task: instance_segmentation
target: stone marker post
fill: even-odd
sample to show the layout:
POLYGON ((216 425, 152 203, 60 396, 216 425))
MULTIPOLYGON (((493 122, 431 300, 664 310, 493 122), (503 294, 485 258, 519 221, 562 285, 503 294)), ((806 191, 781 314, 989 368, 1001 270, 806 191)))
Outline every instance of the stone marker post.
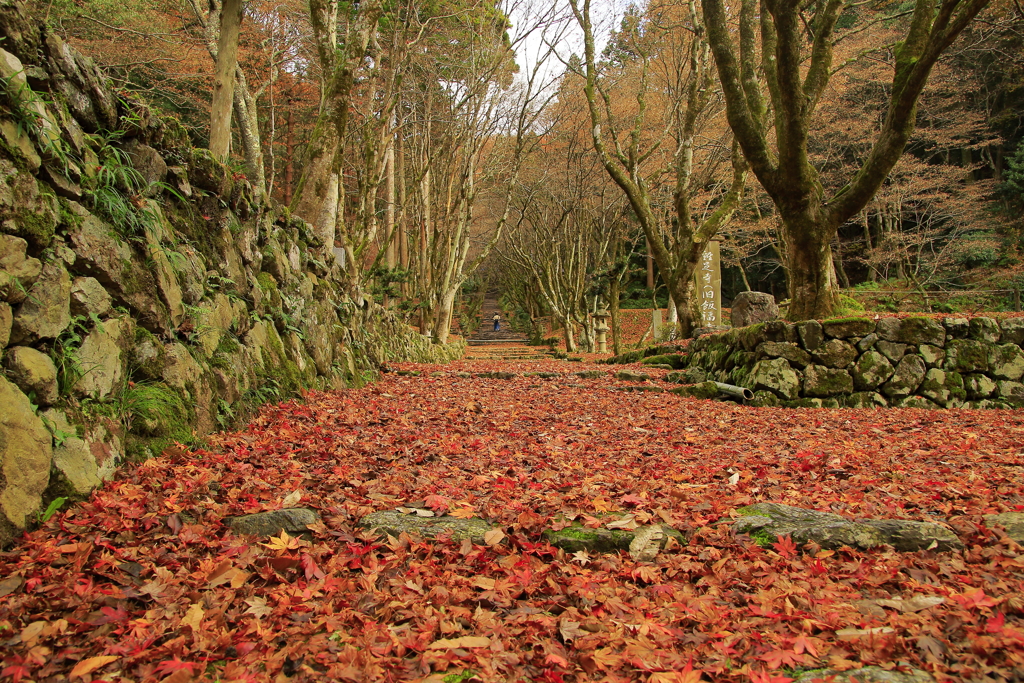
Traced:
POLYGON ((594 328, 596 335, 596 339, 598 347, 598 353, 607 353, 607 332, 609 328, 607 321, 611 313, 607 310, 600 310, 593 313, 594 323, 594 328))
POLYGON ((695 289, 700 313, 699 325, 703 327, 721 326, 722 322, 721 305, 720 242, 711 240, 706 247, 702 255, 696 275, 695 289))

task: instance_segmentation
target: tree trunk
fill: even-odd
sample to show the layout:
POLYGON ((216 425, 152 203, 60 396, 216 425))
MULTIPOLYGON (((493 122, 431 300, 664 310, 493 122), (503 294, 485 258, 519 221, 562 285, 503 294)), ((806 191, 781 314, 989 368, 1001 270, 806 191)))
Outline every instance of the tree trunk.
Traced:
POLYGON ((787 317, 791 320, 801 320, 822 319, 830 316, 838 303, 838 289, 834 276, 835 272, 830 245, 832 232, 810 222, 799 222, 794 220, 792 224, 788 221, 783 226, 784 237, 789 257, 789 293, 791 302, 787 317))
POLYGON ((239 35, 243 12, 242 0, 224 0, 220 18, 220 27, 211 112, 210 152, 217 158, 223 161, 227 160, 230 149, 231 137, 231 119, 234 100, 235 73, 237 62, 239 35))
POLYGON ((612 337, 612 345, 614 355, 621 355, 620 324, 620 312, 619 308, 620 298, 620 284, 619 277, 616 275, 611 281, 609 291, 610 330, 612 337))

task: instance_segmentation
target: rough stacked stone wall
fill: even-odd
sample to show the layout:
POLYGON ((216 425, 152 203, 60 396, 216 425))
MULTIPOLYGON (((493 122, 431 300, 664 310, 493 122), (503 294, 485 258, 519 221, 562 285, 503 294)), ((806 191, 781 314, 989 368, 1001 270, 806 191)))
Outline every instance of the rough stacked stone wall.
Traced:
POLYGON ((754 404, 799 407, 859 407, 990 408, 1024 406, 1024 318, 1009 318, 998 321, 988 317, 935 319, 921 318, 857 318, 789 324, 775 321, 699 338, 689 346, 688 366, 704 370, 712 379, 749 388, 755 392, 754 404))
POLYGON ((167 444, 205 435, 258 403, 287 397, 302 388, 333 388, 364 382, 389 360, 446 361, 461 354, 461 346, 434 346, 377 306, 349 302, 335 258, 307 223, 255 197, 252 186, 202 149, 193 149, 182 126, 139 101, 116 96, 93 63, 28 18, 16 1, 0 1, 0 265, 0 546, 35 519, 37 511, 59 495, 83 495, 109 477, 126 457, 160 451, 167 444), (132 166, 142 179, 133 187, 96 177, 102 166, 132 166), (130 211, 134 222, 104 208, 96 190, 101 187, 130 211))

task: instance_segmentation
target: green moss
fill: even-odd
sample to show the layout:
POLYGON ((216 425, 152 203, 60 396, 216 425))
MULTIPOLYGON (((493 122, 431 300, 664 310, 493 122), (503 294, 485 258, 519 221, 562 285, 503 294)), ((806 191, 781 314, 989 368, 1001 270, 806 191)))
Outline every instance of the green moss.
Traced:
POLYGON ((832 318, 821 321, 821 325, 836 324, 858 323, 863 322, 874 322, 862 316, 853 316, 851 317, 842 317, 832 318))
POLYGON ((847 295, 840 294, 836 309, 836 313, 840 315, 846 315, 865 311, 865 306, 855 299, 847 295))
POLYGON ((736 512, 743 516, 758 516, 769 517, 771 516, 761 511, 757 510, 752 506, 746 506, 737 508, 736 512))
POLYGON ((750 538, 758 545, 762 547, 769 547, 778 542, 777 536, 768 532, 763 529, 757 529, 749 534, 750 538))

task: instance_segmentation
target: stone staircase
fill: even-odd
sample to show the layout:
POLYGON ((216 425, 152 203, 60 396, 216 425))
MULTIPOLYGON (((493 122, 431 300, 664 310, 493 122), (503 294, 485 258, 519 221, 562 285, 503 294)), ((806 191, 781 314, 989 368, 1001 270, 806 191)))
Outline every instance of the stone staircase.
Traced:
POLYGON ((476 333, 467 339, 468 348, 464 357, 465 360, 489 360, 502 361, 537 360, 551 358, 543 347, 530 346, 526 344, 528 338, 525 334, 512 330, 499 306, 497 298, 486 298, 481 307, 481 323, 476 333), (496 311, 502 316, 500 331, 494 331, 492 318, 496 311))

